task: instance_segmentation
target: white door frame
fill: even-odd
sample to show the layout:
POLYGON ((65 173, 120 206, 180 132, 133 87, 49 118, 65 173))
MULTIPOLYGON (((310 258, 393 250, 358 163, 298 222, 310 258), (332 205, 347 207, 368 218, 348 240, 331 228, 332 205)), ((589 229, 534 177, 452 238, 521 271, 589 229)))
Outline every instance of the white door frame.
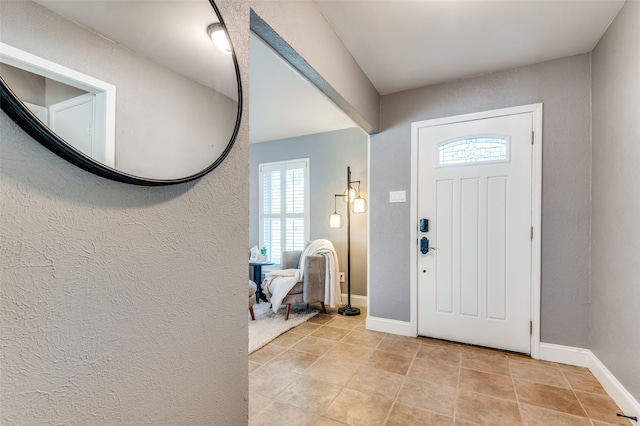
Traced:
POLYGON ((115 132, 116 110, 116 87, 111 84, 32 54, 1 42, 0 43, 0 62, 4 63, 83 90, 95 94, 95 116, 94 131, 99 145, 104 147, 105 158, 98 160, 110 168, 115 168, 115 132))
POLYGON ((532 323, 531 346, 531 358, 539 359, 540 348, 540 308, 541 252, 542 154, 542 103, 526 105, 441 118, 414 122, 411 126, 411 163, 410 232, 410 263, 411 267, 410 282, 410 328, 413 332, 414 336, 418 335, 418 240, 418 217, 417 213, 418 203, 418 130, 422 127, 485 119, 494 117, 526 113, 533 113, 533 141, 532 164, 532 221, 533 231, 531 268, 531 319, 532 323))

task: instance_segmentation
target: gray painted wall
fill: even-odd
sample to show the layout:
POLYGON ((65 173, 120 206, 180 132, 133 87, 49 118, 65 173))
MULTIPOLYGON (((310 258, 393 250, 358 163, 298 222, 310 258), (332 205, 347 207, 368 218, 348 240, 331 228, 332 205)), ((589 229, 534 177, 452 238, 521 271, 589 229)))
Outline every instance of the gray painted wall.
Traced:
POLYGON ((593 52, 593 155, 592 241, 593 249, 591 258, 592 276, 592 299, 590 321, 590 348, 635 398, 640 401, 640 323, 637 304, 640 299, 640 263, 637 258, 640 251, 640 224, 637 219, 640 208, 640 192, 637 187, 640 180, 640 60, 640 3, 628 0, 593 52))
MULTIPOLYGON (((310 239, 324 238, 332 241, 339 258, 340 270, 346 272, 347 254, 346 205, 338 200, 337 211, 344 216, 345 224, 342 229, 333 229, 328 227, 328 217, 334 210, 334 194, 338 194, 346 189, 347 166, 351 166, 352 180, 361 180, 361 195, 368 200, 367 175, 367 154, 368 136, 357 128, 353 128, 306 136, 254 144, 250 144, 250 227, 249 242, 250 246, 258 245, 259 231, 259 164, 263 163, 303 158, 310 158, 310 239)), ((352 215, 351 244, 351 285, 352 295, 367 295, 367 215, 352 215)), ((342 291, 346 293, 347 289, 343 282, 342 291)))
POLYGON ((588 347, 589 260, 590 234, 590 119, 590 56, 586 54, 497 73, 399 93, 381 97, 381 132, 370 139, 370 219, 371 223, 370 280, 370 316, 408 321, 410 304, 409 285, 411 269, 409 263, 410 229, 417 224, 409 224, 410 158, 410 124, 415 121, 540 102, 544 102, 543 135, 543 154, 541 338, 545 342, 581 347, 588 347), (407 203, 389 204, 388 193, 395 190, 407 190, 407 203))
MULTIPOLYGON (((176 186, 152 188, 131 186, 94 176, 51 154, 0 112, 0 304, 0 388, 0 424, 246 424, 248 418, 246 260, 248 233, 248 115, 244 116, 240 135, 230 154, 220 167, 196 182, 176 186)), ((219 2, 238 55, 245 91, 248 87, 248 9, 243 2, 219 2)))

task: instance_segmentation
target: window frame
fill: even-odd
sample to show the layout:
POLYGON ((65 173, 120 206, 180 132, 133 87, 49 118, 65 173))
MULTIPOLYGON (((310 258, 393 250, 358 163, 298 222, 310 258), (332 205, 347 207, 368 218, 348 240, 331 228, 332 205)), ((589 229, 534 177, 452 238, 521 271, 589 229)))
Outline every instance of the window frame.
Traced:
MULTIPOLYGON (((296 159, 282 161, 261 163, 258 166, 259 170, 259 201, 258 205, 259 211, 259 247, 265 246, 264 231, 264 220, 270 218, 280 218, 281 222, 280 239, 282 252, 287 250, 286 244, 287 238, 286 222, 287 218, 300 218, 304 219, 303 246, 298 249, 303 249, 305 244, 309 240, 310 230, 310 158, 300 158, 296 159), (304 213, 287 213, 286 208, 286 182, 285 175, 287 170, 298 169, 302 167, 305 171, 304 180, 304 213), (275 213, 265 214, 264 209, 264 178, 265 172, 270 172, 280 170, 282 174, 280 185, 280 213, 275 213)), ((281 260, 282 253, 279 253, 280 262, 276 262, 272 253, 268 252, 267 255, 270 261, 274 262, 274 268, 281 267, 282 258, 281 260)))

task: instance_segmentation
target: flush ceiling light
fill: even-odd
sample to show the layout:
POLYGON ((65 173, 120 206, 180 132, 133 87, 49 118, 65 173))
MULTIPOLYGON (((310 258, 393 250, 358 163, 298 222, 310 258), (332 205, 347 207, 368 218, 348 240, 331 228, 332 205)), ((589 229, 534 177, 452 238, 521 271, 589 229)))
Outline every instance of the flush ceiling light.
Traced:
POLYGON ((221 51, 230 55, 231 51, 231 46, 225 30, 220 23, 213 23, 208 26, 207 31, 208 36, 211 38, 215 46, 221 51))

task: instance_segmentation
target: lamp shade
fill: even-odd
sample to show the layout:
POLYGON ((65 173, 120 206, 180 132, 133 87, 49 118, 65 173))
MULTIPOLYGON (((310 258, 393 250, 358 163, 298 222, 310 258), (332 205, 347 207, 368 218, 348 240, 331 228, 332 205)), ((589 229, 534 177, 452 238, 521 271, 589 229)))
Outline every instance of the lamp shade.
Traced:
POLYGON ((353 199, 352 205, 352 209, 353 213, 365 213, 367 210, 367 203, 365 199, 361 197, 360 197, 353 199))
POLYGON ((346 189, 345 188, 343 199, 344 202, 347 203, 354 200, 356 197, 357 192, 356 191, 354 188, 350 187, 346 189))
POLYGON ((332 228, 342 228, 343 224, 343 220, 341 215, 335 212, 329 216, 329 227, 332 228))
POLYGON ((223 27, 218 23, 213 23, 207 28, 207 32, 209 36, 212 40, 215 46, 221 51, 230 55, 231 51, 231 46, 229 40, 223 27))

